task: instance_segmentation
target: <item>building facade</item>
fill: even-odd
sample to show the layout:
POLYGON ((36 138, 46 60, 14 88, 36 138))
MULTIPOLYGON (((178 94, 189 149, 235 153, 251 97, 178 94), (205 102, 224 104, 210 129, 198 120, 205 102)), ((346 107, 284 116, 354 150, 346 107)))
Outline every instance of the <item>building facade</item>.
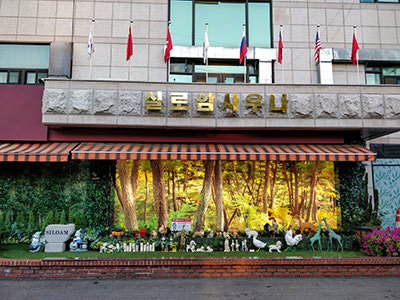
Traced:
MULTIPOLYGON (((375 159, 375 154, 363 148, 367 142, 372 150, 378 144, 392 144, 392 149, 398 149, 398 139, 388 140, 384 137, 400 129, 400 4, 398 0, 384 1, 344 0, 274 1, 110 0, 87 1, 83 0, 1 0, 0 5, 0 92, 0 158, 4 161, 45 161, 69 159, 151 159, 315 161, 369 161, 375 159), (163 61, 169 21, 173 47, 168 62, 163 61), (239 62, 240 44, 244 31, 248 50, 245 65, 239 62), (133 38, 133 56, 127 61, 127 42, 130 25, 133 38), (357 64, 351 62, 354 33, 359 46, 357 64), (314 59, 317 29, 322 47, 318 62, 314 59), (206 24, 209 44, 206 61, 203 50, 206 24), (278 63, 280 40, 283 44, 282 63, 278 63), (88 39, 91 35, 94 49, 88 53, 88 39), (62 155, 51 153, 52 148, 57 149, 62 155)), ((400 203, 400 192, 392 190, 391 196, 384 198, 385 190, 381 191, 381 208, 385 214, 385 225, 393 225, 390 221, 400 203)), ((396 185, 399 155, 392 154, 389 168, 393 178, 386 186, 396 185)), ((374 176, 369 189, 381 189, 382 184, 374 176)), ((376 175, 383 172, 378 170, 386 161, 369 168, 376 175)))

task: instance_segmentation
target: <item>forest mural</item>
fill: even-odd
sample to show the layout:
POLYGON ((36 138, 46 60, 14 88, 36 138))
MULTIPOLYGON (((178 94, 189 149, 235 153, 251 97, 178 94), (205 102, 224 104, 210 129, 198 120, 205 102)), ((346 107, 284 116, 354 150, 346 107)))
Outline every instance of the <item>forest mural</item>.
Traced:
POLYGON ((319 224, 322 218, 326 218, 331 228, 337 228, 340 211, 337 205, 338 194, 336 193, 334 162, 233 161, 135 161, 121 160, 116 162, 116 178, 115 185, 116 193, 115 222, 122 229, 136 230, 142 228, 157 229, 162 225, 170 227, 170 218, 192 218, 192 231, 211 229, 225 231, 232 230, 243 231, 247 227, 257 230, 263 230, 265 224, 274 218, 282 231, 283 226, 297 228, 305 223, 319 224))

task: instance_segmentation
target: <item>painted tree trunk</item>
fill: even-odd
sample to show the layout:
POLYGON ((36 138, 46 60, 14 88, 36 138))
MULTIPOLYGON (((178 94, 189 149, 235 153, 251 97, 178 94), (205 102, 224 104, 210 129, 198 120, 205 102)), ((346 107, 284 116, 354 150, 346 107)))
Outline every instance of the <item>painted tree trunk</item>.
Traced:
POLYGON ((145 180, 145 192, 144 209, 144 223, 146 223, 147 219, 147 210, 148 196, 149 192, 148 194, 148 181, 147 170, 144 170, 145 180))
POLYGON ((118 177, 120 185, 119 186, 116 180, 115 186, 118 198, 121 204, 125 217, 125 224, 127 229, 136 230, 138 229, 136 211, 136 193, 138 176, 139 162, 134 160, 131 167, 126 160, 118 160, 116 165, 117 169, 118 177))
POLYGON ((203 229, 204 221, 211 195, 212 177, 214 169, 214 162, 208 160, 204 162, 205 171, 204 176, 203 187, 201 197, 197 211, 194 218, 194 226, 193 230, 195 231, 199 231, 203 229))
POLYGON ((271 208, 273 207, 275 191, 275 186, 277 174, 278 165, 278 161, 275 161, 275 167, 273 173, 273 178, 272 183, 270 187, 270 201, 269 208, 271 208))
POLYGON ((283 166, 283 171, 287 186, 289 199, 289 202, 292 213, 293 211, 293 207, 292 192, 290 184, 289 177, 287 173, 287 171, 286 162, 282 162, 283 166))
POLYGON ((219 160, 215 161, 215 169, 214 173, 215 179, 215 193, 216 215, 216 230, 219 231, 223 231, 224 227, 224 217, 223 210, 224 206, 223 199, 223 190, 222 175, 221 162, 222 161, 219 160))
POLYGON ((295 188, 294 189, 294 199, 295 205, 294 203, 295 209, 294 215, 295 214, 301 215, 300 214, 300 208, 301 208, 299 204, 299 185, 298 176, 297 163, 295 162, 293 167, 294 179, 295 188))
POLYGON ((313 168, 313 171, 311 179, 310 188, 310 196, 309 205, 306 218, 306 222, 308 222, 311 214, 314 197, 314 195, 316 191, 317 173, 319 165, 319 163, 320 162, 316 161, 313 168))
POLYGON ((161 160, 151 160, 150 163, 152 169, 153 179, 153 192, 156 211, 157 217, 157 224, 159 229, 163 225, 167 228, 168 214, 168 210, 165 192, 165 188, 164 169, 163 164, 161 160))
POLYGON ((176 194, 176 179, 175 181, 176 176, 176 172, 174 171, 172 171, 172 195, 173 207, 174 211, 177 211, 176 194))
POLYGON ((263 213, 267 213, 268 205, 268 192, 270 177, 269 175, 270 171, 270 161, 266 161, 264 177, 264 182, 262 198, 263 204, 263 213))

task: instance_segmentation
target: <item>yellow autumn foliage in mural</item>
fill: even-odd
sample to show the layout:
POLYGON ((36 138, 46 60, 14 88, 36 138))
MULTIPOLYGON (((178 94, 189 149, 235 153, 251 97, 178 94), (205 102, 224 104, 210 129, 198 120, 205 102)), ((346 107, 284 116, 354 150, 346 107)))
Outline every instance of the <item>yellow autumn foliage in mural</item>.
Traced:
MULTIPOLYGON (((297 228, 297 217, 303 222, 310 222, 317 227, 322 218, 326 218, 330 227, 334 229, 338 227, 337 215, 341 212, 335 203, 339 197, 335 189, 335 179, 334 164, 330 162, 288 162, 270 161, 266 162, 252 161, 229 161, 221 163, 222 171, 223 202, 225 230, 232 229, 243 232, 246 227, 259 231, 264 230, 264 225, 271 222, 271 218, 275 218, 281 231, 285 227, 297 228)), ((202 194, 204 174, 203 161, 165 161, 164 168, 165 191, 169 214, 178 217, 193 218, 202 194)), ((136 195, 136 211, 139 226, 145 226, 157 229, 157 222, 154 223, 156 211, 153 196, 151 167, 148 161, 141 161, 139 165, 139 171, 136 195)), ((215 186, 212 186, 209 201, 204 220, 204 230, 210 229, 215 230, 216 223, 215 186)), ((120 205, 116 205, 116 213, 118 217, 118 222, 123 222, 123 216, 120 205)))

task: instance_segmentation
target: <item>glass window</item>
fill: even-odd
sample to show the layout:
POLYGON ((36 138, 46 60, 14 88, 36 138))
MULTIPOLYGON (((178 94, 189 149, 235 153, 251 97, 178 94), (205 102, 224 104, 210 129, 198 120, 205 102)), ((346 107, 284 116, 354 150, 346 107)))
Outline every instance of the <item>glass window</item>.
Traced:
POLYGON ((191 64, 181 63, 171 63, 170 68, 171 73, 191 73, 192 71, 192 66, 191 64))
POLYGON ((192 75, 188 75, 174 74, 170 74, 169 79, 170 82, 190 83, 192 82, 192 75))
POLYGON ((46 78, 48 77, 48 73, 46 72, 38 72, 37 75, 37 79, 36 83, 39 84, 41 84, 39 80, 42 79, 46 78))
POLYGON ((383 66, 382 71, 383 76, 396 76, 400 75, 400 67, 384 67, 383 66))
POLYGON ((399 84, 400 82, 400 66, 368 66, 365 68, 366 76, 366 83, 369 84, 399 84))
POLYGON ((171 0, 171 4, 170 8, 171 14, 171 35, 173 44, 180 45, 192 45, 192 0, 171 0))
POLYGON ((252 47, 271 47, 271 32, 270 28, 271 24, 270 13, 270 3, 262 2, 249 2, 249 35, 248 40, 252 47))
POLYGON ((50 45, 37 45, 15 44, 0 44, 0 68, 15 69, 48 69, 49 65, 49 61, 50 45))
POLYGON ((361 3, 377 3, 375 2, 380 3, 399 3, 400 1, 400 0, 360 0, 361 3))
MULTIPOLYGON (((244 72, 244 66, 220 65, 209 65, 208 68, 208 73, 222 73, 239 74, 243 74, 244 72)), ((195 68, 195 72, 198 73, 206 73, 206 65, 196 65, 195 68)))
POLYGON ((377 84, 381 84, 380 78, 380 74, 374 73, 366 73, 366 84, 376 85, 377 84))
POLYGON ((36 72, 27 72, 26 75, 26 84, 35 84, 36 82, 36 72))
POLYGON ((271 5, 269 1, 246 0, 223 0, 219 1, 213 0, 170 0, 171 32, 174 45, 181 45, 190 46, 192 45, 201 46, 204 41, 205 22, 209 24, 208 35, 210 46, 223 47, 239 47, 243 30, 243 25, 248 19, 247 30, 247 42, 249 47, 258 47, 271 48, 271 5))
POLYGON ((19 82, 19 72, 17 71, 12 71, 14 72, 9 72, 9 83, 14 84, 18 84, 19 82))
POLYGON ((48 74, 49 61, 50 45, 15 44, 0 44, 0 64, 1 74, 0 83, 21 84, 44 84, 37 81, 41 78, 47 78, 48 74))
POLYGON ((0 72, 0 83, 7 83, 7 81, 8 73, 6 72, 0 72))
POLYGON ((245 4, 238 2, 216 1, 196 1, 195 8, 195 45, 200 46, 204 43, 204 38, 205 23, 209 22, 208 35, 210 46, 227 47, 239 47, 243 30, 243 25, 245 22, 245 4))

